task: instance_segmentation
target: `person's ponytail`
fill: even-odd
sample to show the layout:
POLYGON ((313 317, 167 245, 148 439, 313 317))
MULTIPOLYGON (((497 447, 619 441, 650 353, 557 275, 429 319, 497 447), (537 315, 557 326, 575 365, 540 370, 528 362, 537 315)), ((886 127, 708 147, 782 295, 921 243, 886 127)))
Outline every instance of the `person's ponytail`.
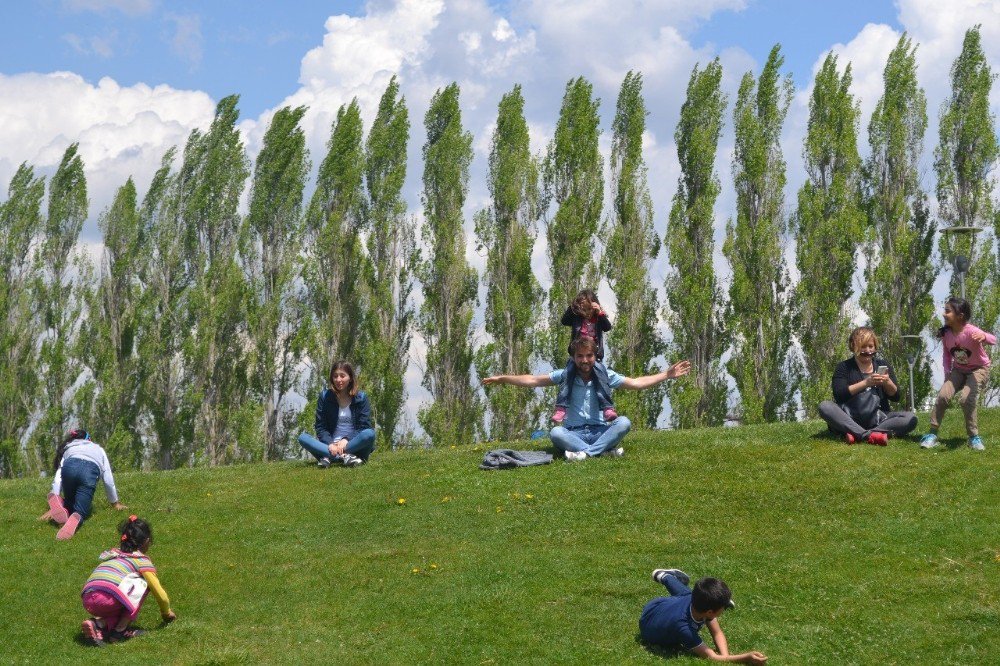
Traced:
POLYGON ((85 429, 79 428, 74 428, 68 432, 65 438, 57 447, 53 462, 53 474, 58 470, 67 445, 69 443, 78 439, 85 439, 89 436, 85 429))

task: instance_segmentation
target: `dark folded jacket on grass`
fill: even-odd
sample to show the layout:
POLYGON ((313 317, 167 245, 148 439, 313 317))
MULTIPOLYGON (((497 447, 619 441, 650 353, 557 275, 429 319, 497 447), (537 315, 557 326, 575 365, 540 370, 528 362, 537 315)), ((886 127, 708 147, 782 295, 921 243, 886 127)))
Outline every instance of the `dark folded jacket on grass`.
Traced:
POLYGON ((541 465, 552 463, 553 455, 540 451, 517 451, 509 449, 498 449, 487 452, 479 469, 489 470, 504 469, 541 465))

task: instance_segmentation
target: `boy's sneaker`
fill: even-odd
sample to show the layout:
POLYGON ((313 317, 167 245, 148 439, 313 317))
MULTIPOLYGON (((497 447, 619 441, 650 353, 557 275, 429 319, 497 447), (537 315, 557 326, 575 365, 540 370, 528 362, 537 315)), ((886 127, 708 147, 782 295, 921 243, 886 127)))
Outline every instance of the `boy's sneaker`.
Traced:
POLYGON ((851 433, 847 433, 845 436, 846 443, 849 445, 852 445, 856 443, 856 439, 855 438, 851 433))
POLYGON ((608 408, 603 411, 603 415, 605 422, 609 423, 613 421, 618 418, 618 415, 614 408, 608 408))
POLYGON ((882 446, 887 446, 888 440, 888 434, 881 432, 871 432, 868 438, 868 442, 873 445, 882 446))
POLYGON ((147 632, 145 630, 133 628, 127 628, 121 631, 110 631, 107 640, 110 642, 120 642, 141 636, 147 632))
POLYGON ((330 467, 332 460, 328 457, 321 457, 317 463, 317 466, 324 469, 330 467))
POLYGON ((921 438, 920 443, 920 447, 926 449, 930 449, 936 447, 938 444, 938 436, 934 433, 927 433, 921 438))
POLYGON ((564 421, 566 414, 566 409, 562 407, 557 407, 553 413, 551 419, 554 423, 560 424, 564 421))
POLYGON ((572 462, 581 461, 586 459, 587 455, 584 451, 573 452, 568 450, 563 453, 565 453, 565 457, 568 462, 572 462))
POLYGON ((341 455, 342 464, 346 467, 355 467, 364 464, 364 460, 359 457, 349 453, 345 453, 341 455))
POLYGON ((974 435, 969 438, 968 443, 971 449, 977 451, 984 451, 985 447, 982 438, 978 435, 974 435))
POLYGON ((624 456, 624 451, 623 447, 616 447, 618 448, 606 450, 602 453, 602 457, 606 457, 619 458, 624 456))
POLYGON ((105 645, 103 633, 94 618, 90 618, 82 622, 81 628, 84 638, 96 646, 101 647, 105 645))
POLYGON ((56 534, 56 540, 68 540, 73 536, 83 517, 78 513, 75 512, 69 516, 65 523, 56 534))
POLYGON ((663 583, 663 576, 667 575, 671 575, 683 584, 688 585, 690 581, 689 575, 678 569, 653 569, 652 576, 653 580, 658 583, 663 583))
POLYGON ((52 520, 61 525, 65 523, 69 516, 62 499, 60 495, 53 493, 49 493, 47 499, 48 505, 50 508, 49 516, 52 520))

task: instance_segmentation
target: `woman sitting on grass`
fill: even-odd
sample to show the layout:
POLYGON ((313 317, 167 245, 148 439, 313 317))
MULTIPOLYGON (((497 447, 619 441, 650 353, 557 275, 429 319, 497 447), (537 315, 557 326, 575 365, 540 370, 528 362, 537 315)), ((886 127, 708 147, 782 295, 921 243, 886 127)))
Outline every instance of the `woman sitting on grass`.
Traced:
POLYGON ((319 467, 325 468, 336 462, 352 468, 365 463, 375 447, 375 432, 371 423, 371 409, 367 395, 358 389, 356 374, 352 365, 346 361, 337 361, 332 366, 329 376, 329 387, 321 392, 316 408, 315 425, 317 438, 307 433, 301 433, 298 439, 302 447, 317 458, 319 467))
POLYGON ((850 334, 848 345, 854 356, 838 364, 834 372, 832 383, 834 401, 823 401, 819 406, 819 414, 826 422, 830 431, 845 437, 848 444, 863 442, 885 446, 890 435, 899 436, 909 433, 917 426, 916 414, 900 411, 889 412, 889 401, 897 401, 901 398, 893 368, 887 361, 877 356, 878 339, 871 327, 858 327, 850 334))

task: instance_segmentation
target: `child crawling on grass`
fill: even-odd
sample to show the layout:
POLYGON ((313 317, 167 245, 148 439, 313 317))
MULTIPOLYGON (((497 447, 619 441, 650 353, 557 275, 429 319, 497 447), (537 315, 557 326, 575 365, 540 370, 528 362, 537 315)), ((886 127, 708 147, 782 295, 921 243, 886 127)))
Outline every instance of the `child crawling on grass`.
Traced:
POLYGON ((695 585, 693 591, 688 586, 690 576, 678 569, 657 569, 652 572, 653 580, 665 586, 671 596, 655 598, 644 606, 639 622, 640 634, 643 641, 649 644, 674 649, 686 649, 696 656, 716 661, 755 664, 767 663, 767 656, 756 651, 730 655, 726 638, 717 619, 727 609, 735 608, 730 591, 724 582, 715 578, 701 578, 695 585), (717 650, 710 649, 700 637, 699 632, 707 624, 717 650))
POLYGON ((82 599, 84 609, 93 616, 82 623, 81 629, 85 639, 98 646, 102 646, 107 642, 118 642, 141 635, 143 631, 129 626, 137 617, 147 593, 151 590, 158 603, 162 618, 167 623, 177 618, 170 606, 169 598, 157 578, 155 568, 146 553, 152 543, 152 533, 150 525, 144 520, 133 515, 119 526, 120 545, 100 554, 101 564, 93 571, 83 588, 82 599))

